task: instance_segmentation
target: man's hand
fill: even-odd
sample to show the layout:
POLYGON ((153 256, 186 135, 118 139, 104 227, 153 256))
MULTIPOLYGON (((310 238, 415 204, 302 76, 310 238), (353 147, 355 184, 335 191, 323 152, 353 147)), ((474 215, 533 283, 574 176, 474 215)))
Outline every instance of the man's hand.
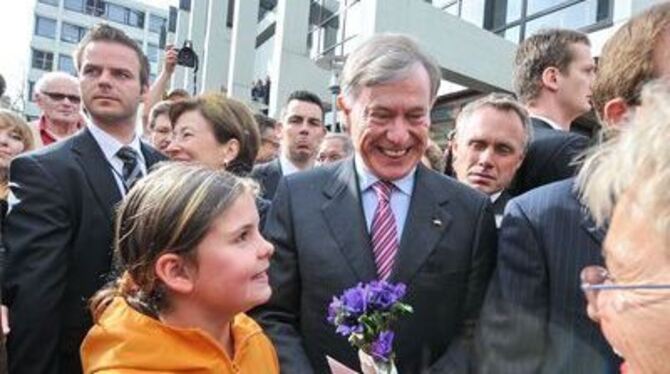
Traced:
POLYGON ((165 46, 165 57, 163 71, 169 75, 173 73, 177 64, 177 58, 178 50, 171 44, 165 46))

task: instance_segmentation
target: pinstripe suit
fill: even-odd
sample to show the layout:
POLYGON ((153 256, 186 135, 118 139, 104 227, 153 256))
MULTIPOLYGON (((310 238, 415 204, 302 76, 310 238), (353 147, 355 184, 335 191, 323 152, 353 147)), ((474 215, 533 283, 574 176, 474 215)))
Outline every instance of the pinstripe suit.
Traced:
POLYGON ((618 372, 618 362, 595 323, 591 322, 586 314, 585 300, 580 288, 579 273, 584 266, 603 263, 600 247, 605 233, 596 228, 579 203, 572 189, 574 180, 570 179, 540 187, 508 202, 499 235, 498 266, 488 292, 482 316, 477 346, 482 358, 480 372, 485 373, 598 373, 618 372))

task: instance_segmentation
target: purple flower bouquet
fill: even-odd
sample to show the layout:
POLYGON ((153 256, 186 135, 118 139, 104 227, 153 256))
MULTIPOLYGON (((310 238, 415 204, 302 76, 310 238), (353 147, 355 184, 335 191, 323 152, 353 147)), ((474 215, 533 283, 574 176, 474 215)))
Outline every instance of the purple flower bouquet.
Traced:
POLYGON ((389 372, 393 366, 394 354, 392 347, 394 336, 391 325, 398 317, 412 313, 412 307, 400 301, 406 293, 406 287, 403 283, 394 284, 384 281, 373 281, 365 284, 360 283, 356 286, 344 291, 340 297, 334 297, 328 309, 328 321, 336 327, 336 332, 341 335, 347 337, 351 345, 372 357, 380 372, 389 372))

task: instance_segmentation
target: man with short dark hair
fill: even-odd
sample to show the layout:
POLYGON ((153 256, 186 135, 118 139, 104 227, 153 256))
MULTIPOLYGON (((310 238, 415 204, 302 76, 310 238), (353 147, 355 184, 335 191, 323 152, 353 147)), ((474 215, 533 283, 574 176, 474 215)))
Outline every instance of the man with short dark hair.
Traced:
MULTIPOLYGON (((587 317, 585 299, 580 287, 580 271, 586 266, 603 264, 601 246, 606 231, 598 227, 579 200, 574 178, 540 187, 509 202, 500 232, 497 268, 490 286, 483 312, 479 343, 483 373, 619 373, 620 361, 605 340, 599 328, 587 317)), ((639 90, 648 79, 670 77, 670 5, 666 2, 650 8, 632 18, 619 28, 605 44, 599 62, 599 72, 593 88, 594 102, 605 131, 614 133, 624 129, 629 116, 634 114, 639 90)))
POLYGON ((40 148, 69 137, 85 125, 81 113, 81 97, 79 83, 75 77, 63 72, 49 72, 42 75, 35 85, 34 101, 41 110, 40 118, 30 124, 35 142, 35 149, 40 148))
POLYGON ((574 158, 587 147, 589 141, 586 137, 569 132, 572 123, 576 118, 590 110, 591 87, 595 74, 595 64, 590 51, 590 43, 586 35, 578 31, 563 29, 549 29, 540 31, 524 40, 518 47, 515 59, 514 87, 520 101, 524 103, 531 117, 534 133, 534 139, 531 143, 525 159, 517 173, 512 194, 518 195, 542 185, 573 176, 575 172, 575 166, 571 164, 574 158))
POLYGON ((112 246, 114 211, 115 206, 139 178, 146 174, 150 166, 164 158, 157 151, 142 143, 135 131, 137 109, 148 86, 148 61, 134 40, 120 30, 105 24, 100 24, 93 27, 82 40, 76 53, 76 63, 84 106, 90 117, 83 131, 50 147, 13 159, 10 172, 10 207, 3 231, 3 239, 7 249, 7 264, 3 288, 3 301, 9 308, 10 333, 8 339, 9 371, 17 373, 80 373, 82 368, 79 355, 79 347, 92 322, 86 301, 104 285, 112 270, 112 246))
POLYGON ((281 177, 300 171, 308 170, 314 166, 319 146, 326 133, 326 129, 323 121, 324 111, 322 102, 317 95, 308 91, 299 90, 291 93, 283 110, 279 125, 281 129, 281 150, 276 160, 256 166, 250 175, 260 183, 262 196, 267 199, 272 199, 281 177))
POLYGON ((359 283, 377 280, 406 283, 405 301, 414 308, 414 313, 399 320, 393 327, 397 370, 401 373, 465 373, 469 368, 469 347, 483 297, 494 264, 496 232, 489 201, 480 193, 424 166, 420 162, 428 141, 431 110, 442 78, 439 68, 409 37, 395 34, 377 34, 364 42, 347 57, 342 76, 342 93, 337 100, 355 147, 355 157, 282 178, 263 233, 276 246, 269 271, 273 293, 271 300, 258 311, 259 320, 277 348, 282 371, 288 373, 328 373, 326 354, 354 369, 360 368, 357 351, 326 322, 328 306, 334 296, 359 283))
POLYGON ((266 163, 276 159, 279 153, 280 145, 280 140, 278 132, 278 126, 277 121, 272 118, 260 113, 256 113, 254 116, 259 127, 261 138, 261 145, 256 160, 256 164, 266 163))

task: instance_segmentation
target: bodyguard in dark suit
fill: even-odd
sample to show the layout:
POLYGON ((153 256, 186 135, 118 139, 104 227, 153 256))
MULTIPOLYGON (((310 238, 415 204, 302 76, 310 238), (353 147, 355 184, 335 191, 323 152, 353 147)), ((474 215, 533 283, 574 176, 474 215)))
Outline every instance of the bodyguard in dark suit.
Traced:
POLYGON ((80 373, 79 346, 91 323, 86 300, 105 283, 112 269, 112 227, 114 207, 136 180, 145 174, 151 165, 163 158, 158 152, 140 142, 135 132, 135 115, 142 95, 148 88, 148 62, 135 42, 119 30, 106 25, 98 25, 91 30, 81 42, 76 58, 84 104, 90 116, 87 127, 71 138, 14 160, 10 168, 11 205, 4 229, 4 242, 7 249, 8 261, 3 294, 4 301, 9 307, 9 322, 11 330, 8 343, 9 372, 22 373, 80 373))
POLYGON ((481 373, 617 373, 619 363, 597 326, 587 316, 585 299, 581 291, 579 274, 586 265, 603 264, 601 249, 604 233, 595 226, 573 190, 573 178, 540 187, 509 202, 499 233, 498 262, 482 314, 478 346, 481 357, 481 373))
POLYGON ((408 284, 408 292, 405 301, 414 307, 414 314, 397 322, 394 345, 399 372, 416 373, 424 371, 458 373, 467 371, 472 333, 493 266, 496 233, 489 201, 485 196, 421 165, 420 160, 427 143, 431 107, 439 86, 440 72, 430 57, 422 53, 411 39, 403 36, 380 34, 369 39, 348 57, 343 74, 343 95, 338 99, 356 148, 355 157, 283 178, 280 182, 264 233, 276 246, 269 273, 274 296, 256 314, 277 348, 282 371, 288 373, 328 373, 325 356, 329 355, 354 369, 360 368, 356 352, 326 321, 327 308, 333 296, 358 283, 381 279, 408 284))
POLYGON ((525 104, 533 122, 534 137, 524 161, 517 174, 512 192, 515 196, 542 185, 574 176, 577 167, 571 164, 572 160, 588 146, 588 139, 580 135, 569 133, 571 124, 575 119, 591 109, 591 87, 595 74, 595 64, 590 51, 590 41, 586 35, 578 31, 563 29, 547 29, 540 31, 524 40, 518 47, 515 59, 514 86, 519 100, 525 104))
POLYGON ((277 159, 255 167, 250 176, 260 183, 262 197, 269 200, 273 199, 279 180, 283 176, 312 168, 315 164, 317 153, 322 140, 326 133, 323 118, 324 113, 323 104, 317 95, 308 91, 299 90, 291 93, 288 98, 285 106, 282 110, 282 118, 279 124, 281 132, 281 149, 277 159))

